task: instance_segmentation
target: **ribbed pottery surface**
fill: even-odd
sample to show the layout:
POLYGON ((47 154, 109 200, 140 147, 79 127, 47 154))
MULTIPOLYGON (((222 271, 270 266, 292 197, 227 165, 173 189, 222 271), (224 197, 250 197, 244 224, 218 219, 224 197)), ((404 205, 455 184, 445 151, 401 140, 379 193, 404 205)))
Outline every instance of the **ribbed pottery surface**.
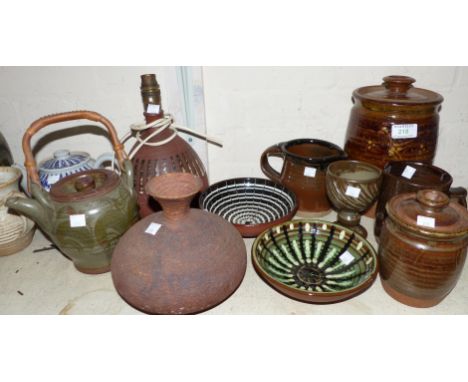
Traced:
POLYGON ((207 189, 200 197, 200 208, 220 216, 233 224, 242 225, 255 225, 273 222, 295 211, 296 207, 296 198, 294 194, 281 185, 266 179, 254 178, 239 178, 223 181, 215 184, 207 189))
POLYGON ((336 224, 318 220, 303 220, 290 222, 274 227, 257 238, 253 248, 253 261, 259 271, 267 276, 266 281, 271 283, 272 280, 283 285, 285 290, 323 293, 344 292, 354 290, 358 290, 360 286, 376 276, 377 265, 376 252, 367 241, 349 230, 336 224))

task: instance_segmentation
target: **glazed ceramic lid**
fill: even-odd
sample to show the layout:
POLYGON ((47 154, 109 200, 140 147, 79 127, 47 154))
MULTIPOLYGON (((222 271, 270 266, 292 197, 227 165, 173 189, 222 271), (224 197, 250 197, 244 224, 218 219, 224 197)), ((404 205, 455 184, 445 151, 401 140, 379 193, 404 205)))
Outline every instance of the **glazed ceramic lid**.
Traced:
POLYGON ((79 167, 90 159, 90 154, 83 152, 71 152, 68 150, 59 150, 55 151, 52 158, 46 160, 39 165, 40 171, 51 172, 66 169, 70 169, 75 167, 79 167))
POLYGON ((416 80, 410 77, 391 75, 383 78, 383 85, 362 87, 357 89, 353 92, 353 97, 363 100, 368 100, 381 103, 396 105, 436 105, 442 103, 443 97, 438 93, 425 89, 417 88, 412 85, 416 80))
POLYGON ((64 202, 79 201, 91 198, 102 196, 116 188, 119 184, 120 178, 115 172, 103 169, 93 169, 69 175, 63 178, 56 183, 52 185, 50 192, 51 197, 55 201, 64 202))
POLYGON ((395 222, 403 227, 420 234, 434 238, 445 238, 462 237, 468 235, 468 213, 466 209, 455 202, 451 202, 449 198, 445 193, 434 190, 421 190, 416 193, 408 193, 400 194, 394 197, 388 202, 386 207, 389 217, 395 222))

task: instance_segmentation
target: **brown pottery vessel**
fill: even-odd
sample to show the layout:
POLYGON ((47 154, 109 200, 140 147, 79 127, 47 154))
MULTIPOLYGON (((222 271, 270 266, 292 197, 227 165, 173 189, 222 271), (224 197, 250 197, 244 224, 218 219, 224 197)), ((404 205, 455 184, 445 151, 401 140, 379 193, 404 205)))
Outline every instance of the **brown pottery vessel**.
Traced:
POLYGON ((384 288, 389 295, 404 304, 416 307, 430 307, 438 304, 448 295, 457 283, 464 265, 467 251, 468 239, 468 213, 466 209, 458 204, 450 201, 448 195, 436 190, 422 190, 415 193, 407 193, 398 195, 391 199, 387 206, 388 217, 384 221, 380 238, 379 254, 380 276, 384 288))
POLYGON ((371 163, 383 168, 388 161, 420 161, 432 164, 435 155, 438 136, 439 112, 443 98, 440 94, 427 90, 413 87, 414 79, 406 76, 386 76, 382 85, 362 87, 354 90, 352 100, 354 105, 351 111, 345 142, 345 150, 350 159, 360 160, 371 163))
POLYGON ((331 163, 328 167, 326 175, 327 189, 327 195, 338 212, 338 223, 358 233, 365 238, 367 237, 367 230, 360 223, 360 215, 371 206, 379 194, 382 181, 382 172, 380 168, 371 164, 365 162, 352 160, 343 160, 331 163))
POLYGON ((427 189, 432 189, 444 192, 452 198, 453 200, 466 207, 466 200, 467 192, 465 188, 461 187, 450 188, 453 181, 451 174, 438 167, 420 162, 391 162, 386 165, 383 171, 383 181, 381 191, 377 204, 374 229, 374 236, 378 239, 384 219, 387 215, 385 207, 387 203, 393 196, 403 193, 414 193, 420 190, 427 189))
POLYGON ((148 313, 159 314, 186 314, 204 311, 220 303, 232 294, 242 281, 246 268, 246 248, 241 236, 234 226, 219 216, 208 212, 190 208, 190 202, 202 187, 201 179, 187 173, 173 173, 151 178, 146 187, 146 192, 156 198, 164 210, 146 217, 129 229, 119 242, 113 254, 112 267, 112 276, 115 287, 124 300, 136 308, 148 313))
POLYGON ((326 141, 315 139, 296 139, 287 142, 283 142, 272 146, 265 150, 262 154, 260 162, 263 173, 274 181, 282 184, 295 193, 298 201, 298 214, 305 216, 322 216, 327 214, 332 209, 326 193, 326 170, 329 164, 338 160, 345 159, 346 155, 342 149, 336 145, 326 141), (279 157, 283 159, 283 164, 281 173, 272 168, 268 159, 270 157, 279 157))
MULTIPOLYGON (((143 217, 162 209, 151 196, 146 193, 145 186, 152 177, 168 173, 179 172, 185 172, 190 173, 201 178, 202 182, 202 191, 208 187, 208 180, 206 171, 200 158, 191 146, 182 138, 176 134, 175 138, 166 143, 156 147, 144 145, 137 151, 132 160, 135 172, 135 189, 137 194, 140 216, 143 217)), ((162 109, 160 91, 159 85, 154 74, 141 75, 141 91, 144 107, 144 114, 146 123, 151 123, 164 117, 164 113, 162 109)), ((171 137, 174 133, 169 127, 159 134, 150 139, 148 143, 154 143, 161 142, 171 137)), ((141 139, 145 139, 151 134, 155 132, 156 128, 150 128, 142 132, 141 139)), ((135 147, 139 144, 136 142, 135 147)))

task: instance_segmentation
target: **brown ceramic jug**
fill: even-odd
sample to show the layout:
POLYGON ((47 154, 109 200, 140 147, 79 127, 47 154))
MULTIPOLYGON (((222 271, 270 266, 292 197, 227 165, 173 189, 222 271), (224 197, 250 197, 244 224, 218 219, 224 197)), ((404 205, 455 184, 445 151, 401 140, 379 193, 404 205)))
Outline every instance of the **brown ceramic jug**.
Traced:
POLYGON ((218 304, 230 296, 240 284, 246 271, 246 249, 243 239, 234 226, 219 216, 208 212, 190 208, 190 202, 202 187, 201 179, 187 173, 171 173, 152 178, 146 186, 147 193, 155 197, 162 206, 163 211, 148 216, 130 228, 120 240, 114 252, 111 267, 112 277, 115 287, 124 300, 136 308, 148 313, 159 314, 185 314, 201 312, 218 304))
POLYGON ((432 163, 435 155, 438 136, 439 112, 443 98, 440 94, 427 90, 413 87, 414 79, 406 76, 388 76, 383 79, 383 84, 378 86, 369 86, 356 89, 352 98, 354 105, 351 111, 345 142, 345 151, 351 159, 368 162, 383 168, 388 161, 416 161, 432 163))
POLYGON ((270 147, 263 152, 260 162, 263 173, 274 181, 281 183, 296 194, 298 201, 298 214, 305 216, 322 216, 326 214, 332 209, 326 193, 326 170, 329 164, 337 160, 346 159, 346 155, 342 149, 336 145, 329 142, 316 139, 296 139, 287 142, 283 142, 270 147), (279 157, 283 159, 283 164, 281 173, 272 168, 268 160, 269 157, 279 157))
POLYGON ((425 189, 432 189, 444 192, 452 198, 453 200, 466 207, 466 203, 467 189, 460 187, 451 188, 453 179, 449 173, 438 167, 420 162, 390 162, 385 167, 383 171, 383 181, 380 195, 378 199, 375 219, 374 234, 378 240, 383 222, 387 214, 385 208, 388 201, 397 194, 406 193, 413 193, 425 189))
POLYGON ((387 205, 388 216, 384 222, 381 233, 379 250, 380 276, 383 286, 387 293, 397 300, 405 304, 416 307, 430 307, 438 304, 449 294, 456 284, 462 271, 466 257, 468 241, 468 213, 466 209, 458 204, 450 201, 448 196, 440 191, 432 190, 421 190, 416 193, 406 193, 395 196, 387 205))
MULTIPOLYGON (((169 140, 168 142, 159 146, 155 147, 148 145, 144 145, 138 149, 132 160, 135 172, 135 189, 137 194, 140 216, 144 217, 161 209, 157 202, 145 192, 145 184, 153 177, 167 173, 178 172, 187 172, 192 174, 201 178, 202 182, 202 191, 208 187, 208 180, 206 171, 202 162, 197 154, 191 146, 177 134, 171 141, 170 138, 175 132, 168 128, 163 131, 149 140, 150 144, 169 140)), ((161 101, 160 89, 154 74, 141 75, 141 91, 144 107, 144 114, 146 123, 151 123, 164 117, 161 101)), ((156 128, 150 128, 141 133, 141 139, 145 139, 155 132, 156 128)), ((136 143, 131 152, 140 144, 136 143)))

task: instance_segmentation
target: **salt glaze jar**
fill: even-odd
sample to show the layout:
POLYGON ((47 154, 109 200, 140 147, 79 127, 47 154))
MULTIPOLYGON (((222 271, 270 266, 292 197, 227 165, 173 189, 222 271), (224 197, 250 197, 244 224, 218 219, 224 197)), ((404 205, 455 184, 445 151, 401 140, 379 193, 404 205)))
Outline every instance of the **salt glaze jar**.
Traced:
POLYGON ((18 215, 9 210, 5 204, 7 198, 11 196, 25 197, 25 195, 19 191, 18 183, 21 176, 20 170, 16 168, 7 166, 0 166, 0 256, 4 256, 11 255, 27 247, 31 242, 33 238, 35 230, 35 225, 33 221, 23 216, 18 215))
POLYGON ((240 284, 246 271, 246 247, 240 234, 234 226, 219 216, 202 210, 190 208, 190 202, 203 186, 203 180, 191 174, 175 172, 154 177, 146 184, 146 192, 157 199, 164 211, 151 214, 130 228, 120 240, 114 251, 111 269, 114 286, 123 299, 136 308, 147 313, 158 314, 185 314, 201 312, 218 304, 230 296, 240 284))
POLYGON ((23 138, 23 149, 26 160, 25 165, 31 184, 31 191, 33 199, 13 197, 7 199, 7 206, 33 219, 61 251, 72 260, 76 268, 81 272, 93 274, 109 271, 112 252, 119 239, 130 226, 137 221, 138 217, 135 192, 133 188, 133 168, 124 151, 111 122, 101 115, 90 111, 75 111, 47 116, 35 121, 26 131, 23 138), (49 193, 42 188, 30 145, 31 137, 39 130, 50 124, 80 119, 86 119, 101 123, 107 128, 121 171, 120 177, 116 172, 103 169, 87 170, 67 176, 53 185, 49 193))
POLYGON ((386 292, 395 299, 407 305, 418 307, 430 307, 438 304, 449 294, 456 284, 460 276, 465 262, 468 242, 468 213, 466 209, 457 203, 451 201, 445 193, 435 190, 421 190, 416 193, 410 193, 400 194, 392 198, 387 205, 387 211, 388 215, 384 222, 380 236, 379 257, 381 282, 386 292))
POLYGON ((411 77, 392 75, 384 78, 382 85, 364 87, 356 89, 353 93, 352 100, 354 104, 350 115, 345 142, 345 151, 350 159, 365 161, 383 168, 388 161, 418 161, 432 164, 435 155, 438 137, 439 113, 443 99, 440 94, 424 89, 413 87, 415 80, 411 77))
POLYGON ((326 188, 326 171, 329 164, 337 160, 346 159, 346 154, 341 148, 334 144, 326 141, 315 139, 297 139, 280 143, 267 148, 263 153, 260 160, 261 168, 264 174, 274 181, 282 184, 296 194, 298 202, 298 215, 316 217, 326 215, 331 209, 331 205, 327 197, 326 188), (283 159, 283 164, 281 172, 276 171, 269 163, 269 157, 279 157, 283 159))

